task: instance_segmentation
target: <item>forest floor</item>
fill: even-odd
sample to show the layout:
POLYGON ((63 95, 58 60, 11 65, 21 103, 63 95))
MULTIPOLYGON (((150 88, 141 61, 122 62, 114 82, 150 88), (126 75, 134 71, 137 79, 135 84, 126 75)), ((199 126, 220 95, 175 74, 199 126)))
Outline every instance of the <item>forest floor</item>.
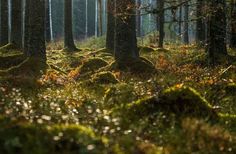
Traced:
MULTIPOLYGON (((236 153, 236 63, 224 64, 213 67, 208 65, 205 59, 206 55, 203 50, 193 45, 166 45, 165 50, 147 46, 141 47, 140 55, 153 64, 156 68, 156 72, 135 73, 111 69, 111 65, 114 60, 113 56, 101 48, 100 41, 92 40, 82 43, 82 52, 67 53, 60 50, 61 44, 49 44, 47 54, 49 67, 40 78, 35 79, 23 73, 11 75, 0 75, 0 153, 104 153, 133 153, 137 154, 186 153, 236 153)), ((16 51, 8 52, 0 51, 0 59, 10 59, 14 56, 19 56, 20 52, 16 51)), ((18 59, 11 62, 0 62, 0 74, 10 67, 17 64, 18 59)), ((235 51, 229 50, 230 55, 235 55, 235 51)))

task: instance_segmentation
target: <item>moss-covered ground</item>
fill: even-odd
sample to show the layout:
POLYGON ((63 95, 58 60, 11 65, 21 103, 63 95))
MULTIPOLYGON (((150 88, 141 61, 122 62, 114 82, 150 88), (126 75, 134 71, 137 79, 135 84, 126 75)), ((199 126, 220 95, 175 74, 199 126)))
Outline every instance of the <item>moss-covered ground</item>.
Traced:
MULTIPOLYGON (((48 69, 37 78, 23 70, 19 70, 13 74, 9 73, 4 75, 5 70, 14 68, 25 69, 20 67, 25 59, 21 57, 20 52, 14 51, 10 52, 0 51, 0 99, 0 153, 44 153, 113 153, 162 154, 204 153, 208 154, 227 153, 236 153, 236 67, 235 63, 227 63, 213 67, 208 65, 206 60, 204 50, 193 45, 184 46, 166 45, 164 49, 159 49, 152 45, 142 45, 141 55, 142 61, 154 66, 156 71, 137 71, 133 72, 128 70, 122 71, 112 67, 114 60, 112 55, 104 49, 104 38, 98 39, 93 38, 85 42, 79 42, 78 46, 82 51, 70 53, 64 52, 60 43, 53 43, 48 45, 48 69)), ((235 55, 236 51, 229 50, 230 55, 235 55)), ((146 70, 139 65, 140 69, 146 70)))

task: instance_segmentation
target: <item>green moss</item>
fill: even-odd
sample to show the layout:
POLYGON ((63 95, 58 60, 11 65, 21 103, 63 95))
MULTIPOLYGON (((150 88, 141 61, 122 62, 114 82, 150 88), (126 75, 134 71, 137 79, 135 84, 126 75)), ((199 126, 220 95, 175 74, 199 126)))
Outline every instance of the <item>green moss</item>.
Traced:
POLYGON ((155 66, 149 61, 147 59, 143 58, 138 58, 140 59, 131 59, 127 60, 124 62, 113 62, 111 65, 111 69, 117 69, 125 71, 129 71, 133 73, 137 73, 141 74, 146 73, 152 73, 156 72, 155 66))
POLYGON ((108 63, 102 59, 98 58, 91 58, 93 59, 89 59, 83 63, 81 67, 79 69, 79 73, 81 73, 81 74, 89 72, 93 72, 99 69, 108 65, 108 63))
POLYGON ((231 94, 235 95, 236 89, 236 83, 231 83, 225 86, 225 91, 226 89, 227 94, 231 94))
POLYGON ((2 69, 6 69, 12 66, 18 65, 19 64, 25 60, 26 58, 27 57, 23 54, 13 54, 11 55, 1 56, 0 59, 0 68, 2 69))
POLYGON ((161 92, 158 98, 154 97, 146 98, 130 104, 127 107, 129 112, 135 115, 136 114, 140 113, 139 116, 141 115, 145 116, 151 114, 152 115, 159 112, 172 113, 173 113, 179 117, 183 117, 187 116, 203 118, 214 118, 214 119, 218 118, 218 114, 214 111, 213 107, 202 97, 200 95, 197 91, 189 87, 181 86, 175 86, 170 88, 169 88, 161 92))
POLYGON ((139 52, 144 53, 156 52, 154 51, 156 50, 151 47, 145 46, 144 46, 140 46, 139 48, 138 46, 139 52))
POLYGON ((22 153, 27 154, 34 153, 38 154, 43 153, 103 153, 105 150, 108 143, 106 139, 96 136, 93 131, 89 128, 83 126, 77 125, 66 125, 68 126, 63 125, 41 126, 30 124, 25 123, 23 124, 7 123, 9 124, 1 125, 0 132, 0 145, 1 143, 0 151, 4 153, 22 153))
POLYGON ((20 50, 19 47, 18 47, 14 44, 10 43, 6 45, 1 47, 0 50, 0 51, 5 52, 18 51, 20 50))
POLYGON ((112 83, 114 84, 119 83, 119 81, 115 76, 115 75, 110 72, 101 72, 96 74, 95 74, 92 79, 93 82, 103 84, 108 84, 112 83))
POLYGON ((137 99, 137 97, 134 91, 134 87, 131 86, 127 84, 123 83, 119 84, 118 84, 106 90, 105 94, 103 99, 106 104, 107 107, 110 107, 123 106, 137 99))

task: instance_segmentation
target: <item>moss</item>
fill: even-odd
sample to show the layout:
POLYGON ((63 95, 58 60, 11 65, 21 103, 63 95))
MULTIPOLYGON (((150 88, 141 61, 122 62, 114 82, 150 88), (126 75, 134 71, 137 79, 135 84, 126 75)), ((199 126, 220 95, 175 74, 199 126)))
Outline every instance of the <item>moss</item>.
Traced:
POLYGON ((79 74, 84 74, 90 72, 94 72, 99 69, 108 65, 108 63, 102 59, 98 58, 91 58, 93 59, 89 59, 83 63, 80 67, 75 70, 75 73, 77 77, 78 75, 79 74))
POLYGON ((169 52, 169 50, 162 48, 158 48, 157 51, 160 52, 169 52))
POLYGON ((23 62, 16 66, 11 67, 6 70, 0 70, 0 74, 3 75, 12 75, 14 76, 19 75, 24 76, 24 75, 28 76, 32 76, 37 77, 41 75, 43 71, 45 71, 48 67, 48 66, 42 59, 38 58, 31 57, 26 59, 23 62))
POLYGON ((121 61, 123 62, 116 62, 116 61, 111 64, 111 69, 117 69, 125 71, 129 71, 133 73, 137 73, 141 74, 148 73, 152 73, 156 72, 155 66, 151 63, 151 62, 144 58, 140 58, 138 59, 131 59, 124 61, 126 62, 121 61))
POLYGON ((151 47, 145 46, 144 46, 140 46, 139 48, 138 46, 139 52, 144 53, 156 52, 154 51, 156 50, 151 47))
POLYGON ((142 113, 138 115, 140 116, 141 115, 146 116, 151 114, 152 115, 158 112, 173 113, 179 117, 183 117, 188 116, 202 118, 211 118, 216 119, 218 118, 218 114, 214 111, 213 107, 202 97, 200 95, 197 91, 189 87, 181 86, 175 86, 165 90, 160 93, 159 97, 154 97, 146 98, 130 104, 127 107, 129 112, 133 114, 142 113))
POLYGON ((109 72, 101 72, 99 73, 94 75, 92 79, 93 82, 103 84, 108 84, 112 83, 114 84, 119 83, 119 81, 115 76, 113 73, 109 72))
POLYGON ((1 56, 0 59, 0 68, 2 69, 6 69, 12 66, 18 65, 19 64, 25 60, 26 58, 27 57, 23 54, 13 54, 11 55, 1 56))
POLYGON ((226 89, 227 94, 231 94, 235 95, 236 87, 236 83, 231 83, 225 86, 225 91, 226 89))
POLYGON ((1 47, 0 50, 0 51, 5 52, 17 51, 22 50, 18 48, 20 47, 18 47, 14 44, 10 43, 6 45, 1 47))
POLYGON ((112 107, 123 106, 137 99, 137 97, 134 91, 134 87, 131 86, 127 84, 123 83, 115 85, 108 89, 106 91, 103 98, 105 103, 107 107, 112 107))
POLYGON ((89 128, 79 125, 60 125, 42 126, 31 124, 26 123, 22 124, 18 124, 15 122, 11 123, 5 123, 5 125, 1 125, 0 132, 0 145, 1 143, 0 151, 4 153, 25 153, 23 154, 38 153, 102 153, 106 150, 106 146, 108 145, 107 139, 96 136, 93 131, 89 128))

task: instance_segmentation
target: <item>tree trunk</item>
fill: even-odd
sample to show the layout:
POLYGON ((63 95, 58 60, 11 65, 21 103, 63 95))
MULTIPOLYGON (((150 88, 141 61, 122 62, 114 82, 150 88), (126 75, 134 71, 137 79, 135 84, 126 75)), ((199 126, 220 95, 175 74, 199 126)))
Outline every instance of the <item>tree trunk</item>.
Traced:
POLYGON ((231 30, 230 43, 230 47, 232 48, 236 48, 236 0, 231 0, 231 24, 230 22, 231 26, 231 30))
POLYGON ((205 34, 206 29, 205 22, 204 9, 203 9, 205 5, 205 1, 204 3, 205 0, 198 0, 197 3, 196 14, 197 18, 196 25, 196 42, 199 46, 203 46, 206 42, 205 43, 206 39, 206 32, 205 34))
POLYGON ((73 51, 77 50, 76 46, 75 46, 73 38, 72 21, 72 0, 64 0, 64 48, 69 51, 73 51))
MULTIPOLYGON (((183 10, 182 12, 182 6, 180 6, 179 9, 179 18, 178 25, 179 23, 178 27, 179 29, 178 30, 180 41, 181 41, 182 36, 181 38, 182 34, 182 14, 183 10)), ((183 0, 179 0, 179 3, 183 2, 181 1, 183 0)))
POLYGON ((102 7, 102 0, 98 0, 98 36, 102 36, 103 34, 103 23, 102 10, 103 12, 102 7))
POLYGON ((108 10, 107 17, 107 27, 106 42, 106 47, 109 51, 114 52, 114 47, 115 31, 114 29, 115 25, 115 19, 114 15, 115 11, 114 13, 115 5, 115 0, 108 0, 107 3, 107 12, 108 10))
POLYGON ((6 0, 2 0, 0 1, 1 5, 0 3, 1 7, 1 16, 0 20, 1 18, 0 27, 0 46, 6 45, 8 42, 8 27, 9 29, 8 22, 8 1, 6 0))
POLYGON ((25 39, 25 52, 27 55, 27 56, 38 59, 43 62, 46 63, 46 56, 45 37, 45 1, 39 0, 26 0, 26 4, 25 21, 25 34, 26 32, 25 39))
POLYGON ((141 24, 142 26, 141 21, 141 9, 140 8, 142 4, 141 0, 137 0, 137 6, 138 8, 136 12, 137 15, 136 20, 137 35, 139 37, 143 36, 142 35, 142 29, 141 24))
POLYGON ((213 64, 217 63, 221 58, 222 56, 226 56, 227 55, 226 40, 226 16, 225 11, 226 13, 226 7, 225 0, 211 0, 208 5, 210 6, 209 15, 207 23, 208 25, 207 32, 207 36, 208 44, 206 48, 206 50, 208 54, 208 58, 210 63, 213 64))
POLYGON ((22 47, 22 3, 23 5, 22 0, 12 0, 11 15, 11 32, 10 43, 17 49, 23 48, 22 47))
POLYGON ((189 20, 188 22, 189 18, 189 6, 187 1, 184 5, 184 35, 183 33, 184 37, 183 39, 184 43, 185 44, 189 44, 189 20))
POLYGON ((46 26, 45 30, 46 42, 50 42, 51 40, 51 29, 50 14, 50 7, 49 0, 46 0, 45 4, 46 6, 46 10, 45 8, 46 14, 45 28, 46 26))
POLYGON ((116 5, 116 10, 115 29, 115 59, 117 63, 122 65, 122 64, 126 63, 130 60, 139 58, 139 55, 137 45, 136 32, 135 7, 135 0, 116 0, 115 7, 116 5))
POLYGON ((164 24, 165 20, 164 11, 164 0, 157 0, 157 10, 159 10, 159 14, 157 16, 157 23, 159 23, 158 25, 159 35, 158 46, 159 48, 163 48, 165 34, 164 31, 164 24))

